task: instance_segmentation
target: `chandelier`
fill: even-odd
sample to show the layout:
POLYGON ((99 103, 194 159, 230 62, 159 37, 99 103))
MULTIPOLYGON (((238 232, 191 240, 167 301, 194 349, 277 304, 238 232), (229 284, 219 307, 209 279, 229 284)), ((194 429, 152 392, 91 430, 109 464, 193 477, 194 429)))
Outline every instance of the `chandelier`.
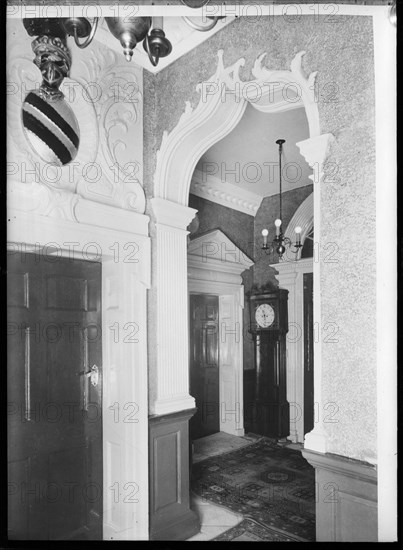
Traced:
POLYGON ((284 236, 282 229, 282 164, 281 162, 284 139, 277 139, 276 143, 279 149, 279 217, 274 222, 276 234, 273 240, 269 245, 268 240, 269 231, 266 228, 262 230, 263 241, 262 248, 267 254, 276 252, 280 260, 287 249, 288 249, 297 255, 299 248, 302 248, 301 239, 301 227, 297 226, 295 229, 296 238, 296 242, 293 244, 289 238, 284 236))

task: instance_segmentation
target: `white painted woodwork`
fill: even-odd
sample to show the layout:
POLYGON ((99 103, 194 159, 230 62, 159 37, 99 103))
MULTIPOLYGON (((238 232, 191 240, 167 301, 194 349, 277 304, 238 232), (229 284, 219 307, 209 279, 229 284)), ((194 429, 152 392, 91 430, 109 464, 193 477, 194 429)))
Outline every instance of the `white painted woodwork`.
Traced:
POLYGON ((188 249, 188 281, 189 293, 217 295, 219 299, 219 389, 220 411, 220 431, 239 436, 244 435, 243 386, 243 321, 244 291, 241 273, 252 266, 253 262, 225 235, 218 229, 190 241, 188 249))
MULTIPOLYGON (((304 326, 303 303, 303 273, 313 273, 313 258, 308 258, 293 262, 282 262, 271 266, 278 271, 276 278, 279 282, 279 287, 288 290, 288 322, 289 328, 286 340, 287 366, 287 400, 290 405, 290 438, 293 442, 304 443, 304 326)), ((310 217, 312 222, 313 210, 310 217)))
MULTIPOLYGON (((314 181, 313 202, 313 214, 315 234, 320 238, 321 232, 321 184, 323 176, 323 166, 328 155, 331 144, 335 137, 331 134, 324 134, 312 137, 297 144, 300 149, 301 153, 314 171, 310 178, 314 181)), ((314 401, 319 411, 323 410, 322 393, 322 345, 321 338, 314 338, 314 401)), ((305 435, 305 439, 304 444, 306 448, 319 452, 325 453, 327 450, 326 444, 327 440, 325 431, 323 425, 322 415, 319 415, 318 423, 316 422, 312 431, 305 435)), ((314 327, 322 327, 321 310, 321 294, 320 287, 321 261, 314 261, 313 264, 313 317, 314 327)))
POLYGON ((157 314, 156 321, 157 343, 157 372, 155 392, 155 400, 150 402, 150 414, 167 414, 195 407, 195 399, 189 395, 188 315, 187 272, 186 258, 187 254, 187 238, 188 232, 186 228, 195 215, 196 210, 158 198, 152 198, 151 202, 156 220, 156 257, 153 271, 155 275, 157 292, 157 314))
MULTIPOLYGON (((304 443, 304 326, 303 303, 303 273, 313 273, 313 258, 301 259, 302 246, 296 253, 284 254, 282 261, 271 266, 279 273, 275 276, 279 282, 279 286, 288 290, 288 318, 289 330, 286 341, 287 357, 287 399, 290 404, 290 439, 294 442, 304 443)), ((311 193, 301 204, 294 214, 285 231, 285 236, 293 242, 295 241, 295 230, 296 226, 301 226, 301 241, 302 245, 313 227, 314 209, 314 193, 311 193)))
POLYGON ((243 286, 238 294, 219 296, 219 379, 220 419, 220 431, 239 436, 244 435, 243 376, 243 328, 242 315, 243 307, 238 300, 243 297, 243 286))
POLYGON ((374 24, 375 105, 376 171, 376 250, 377 288, 376 314, 377 322, 377 436, 378 440, 377 459, 378 487, 378 542, 389 542, 397 540, 397 451, 397 376, 398 372, 397 353, 397 332, 394 328, 397 320, 397 265, 396 242, 394 238, 385 238, 385 229, 389 235, 396 235, 398 211, 396 207, 397 166, 396 131, 397 127, 396 60, 396 29, 390 23, 386 6, 373 18, 374 24))

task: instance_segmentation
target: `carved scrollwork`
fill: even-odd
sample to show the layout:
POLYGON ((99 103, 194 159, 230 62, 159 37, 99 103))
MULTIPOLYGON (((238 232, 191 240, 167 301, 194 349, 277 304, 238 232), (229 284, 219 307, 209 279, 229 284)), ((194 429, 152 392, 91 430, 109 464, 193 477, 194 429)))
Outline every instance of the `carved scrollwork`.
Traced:
POLYGON ((142 146, 142 95, 139 85, 139 74, 134 69, 122 64, 121 55, 95 44, 90 50, 87 56, 74 65, 73 61, 74 75, 87 92, 88 99, 92 102, 98 118, 99 146, 97 161, 102 171, 103 178, 102 185, 98 181, 96 187, 82 180, 79 187, 80 193, 94 200, 97 195, 109 195, 113 202, 123 208, 143 213, 145 209, 145 198, 142 186, 142 146))
POLYGON ((40 72, 33 62, 30 37, 26 34, 20 20, 11 20, 9 32, 19 33, 20 41, 9 44, 7 69, 8 184, 13 196, 13 202, 19 209, 25 209, 49 216, 58 209, 63 217, 74 218, 75 193, 87 199, 142 213, 145 209, 145 198, 142 184, 142 97, 136 68, 129 69, 123 65, 117 55, 99 43, 89 51, 82 52, 72 45, 72 63, 71 78, 65 78, 60 88, 73 111, 80 127, 80 145, 76 158, 66 166, 56 166, 43 161, 32 148, 24 132, 21 115, 24 99, 30 91, 39 89, 42 80, 40 72), (30 203, 26 198, 27 189, 32 196, 41 198, 30 203), (70 193, 73 198, 66 200, 65 193, 70 193), (21 201, 14 199, 20 193, 21 201), (50 205, 54 202, 53 211, 50 205))
MULTIPOLYGON (((23 191, 25 185, 37 196, 45 195, 49 197, 55 196, 49 190, 61 190, 65 192, 75 193, 78 179, 87 165, 95 160, 98 146, 96 129, 97 123, 95 112, 80 97, 71 105, 76 117, 80 122, 80 131, 84 146, 80 147, 74 162, 64 166, 58 166, 49 163, 40 158, 25 135, 22 120, 22 108, 25 98, 29 92, 40 89, 42 81, 41 73, 33 63, 29 37, 22 28, 21 35, 22 47, 20 42, 11 45, 8 52, 7 75, 7 112, 8 152, 7 165, 8 183, 14 194, 23 191), (44 191, 35 187, 46 187, 44 191)), ((66 78, 61 87, 62 91, 66 91, 66 87, 74 83, 71 79, 66 78)), ((20 206, 27 204, 22 196, 20 206)), ((18 21, 13 21, 13 25, 22 24, 18 21)), ((69 98, 65 93, 65 99, 68 104, 69 98)), ((39 200, 38 209, 43 209, 39 200)), ((34 210, 31 205, 28 210, 34 210)))
POLYGON ((79 199, 79 195, 60 189, 54 189, 46 185, 34 182, 24 183, 14 180, 10 182, 7 200, 9 208, 30 212, 50 217, 72 221, 76 221, 75 211, 75 207, 79 199))

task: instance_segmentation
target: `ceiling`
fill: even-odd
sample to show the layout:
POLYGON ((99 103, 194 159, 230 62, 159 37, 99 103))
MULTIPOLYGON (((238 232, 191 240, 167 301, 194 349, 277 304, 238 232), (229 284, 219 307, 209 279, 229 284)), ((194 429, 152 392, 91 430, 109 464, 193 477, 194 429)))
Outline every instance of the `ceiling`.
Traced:
POLYGON ((279 193, 279 181, 278 150, 277 139, 285 139, 282 158, 282 188, 283 192, 308 185, 313 182, 308 178, 312 171, 307 163, 300 153, 296 143, 309 138, 308 121, 303 107, 282 112, 269 114, 256 110, 252 105, 248 104, 242 119, 231 133, 211 147, 201 158, 196 167, 198 178, 206 182, 210 179, 214 181, 216 187, 222 183, 224 187, 233 186, 234 194, 239 189, 252 193, 261 197, 271 196, 279 193))

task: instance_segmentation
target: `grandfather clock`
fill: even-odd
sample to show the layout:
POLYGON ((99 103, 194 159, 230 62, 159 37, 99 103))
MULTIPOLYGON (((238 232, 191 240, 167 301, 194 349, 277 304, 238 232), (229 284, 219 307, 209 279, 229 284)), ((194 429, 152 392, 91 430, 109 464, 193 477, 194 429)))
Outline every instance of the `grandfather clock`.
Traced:
POLYGON ((287 308, 288 290, 278 289, 279 290, 257 292, 250 295, 250 331, 253 337, 254 345, 254 368, 255 372, 254 385, 254 410, 252 424, 255 433, 278 439, 283 438, 289 435, 289 404, 286 398, 286 336, 288 329, 288 315, 287 308))

